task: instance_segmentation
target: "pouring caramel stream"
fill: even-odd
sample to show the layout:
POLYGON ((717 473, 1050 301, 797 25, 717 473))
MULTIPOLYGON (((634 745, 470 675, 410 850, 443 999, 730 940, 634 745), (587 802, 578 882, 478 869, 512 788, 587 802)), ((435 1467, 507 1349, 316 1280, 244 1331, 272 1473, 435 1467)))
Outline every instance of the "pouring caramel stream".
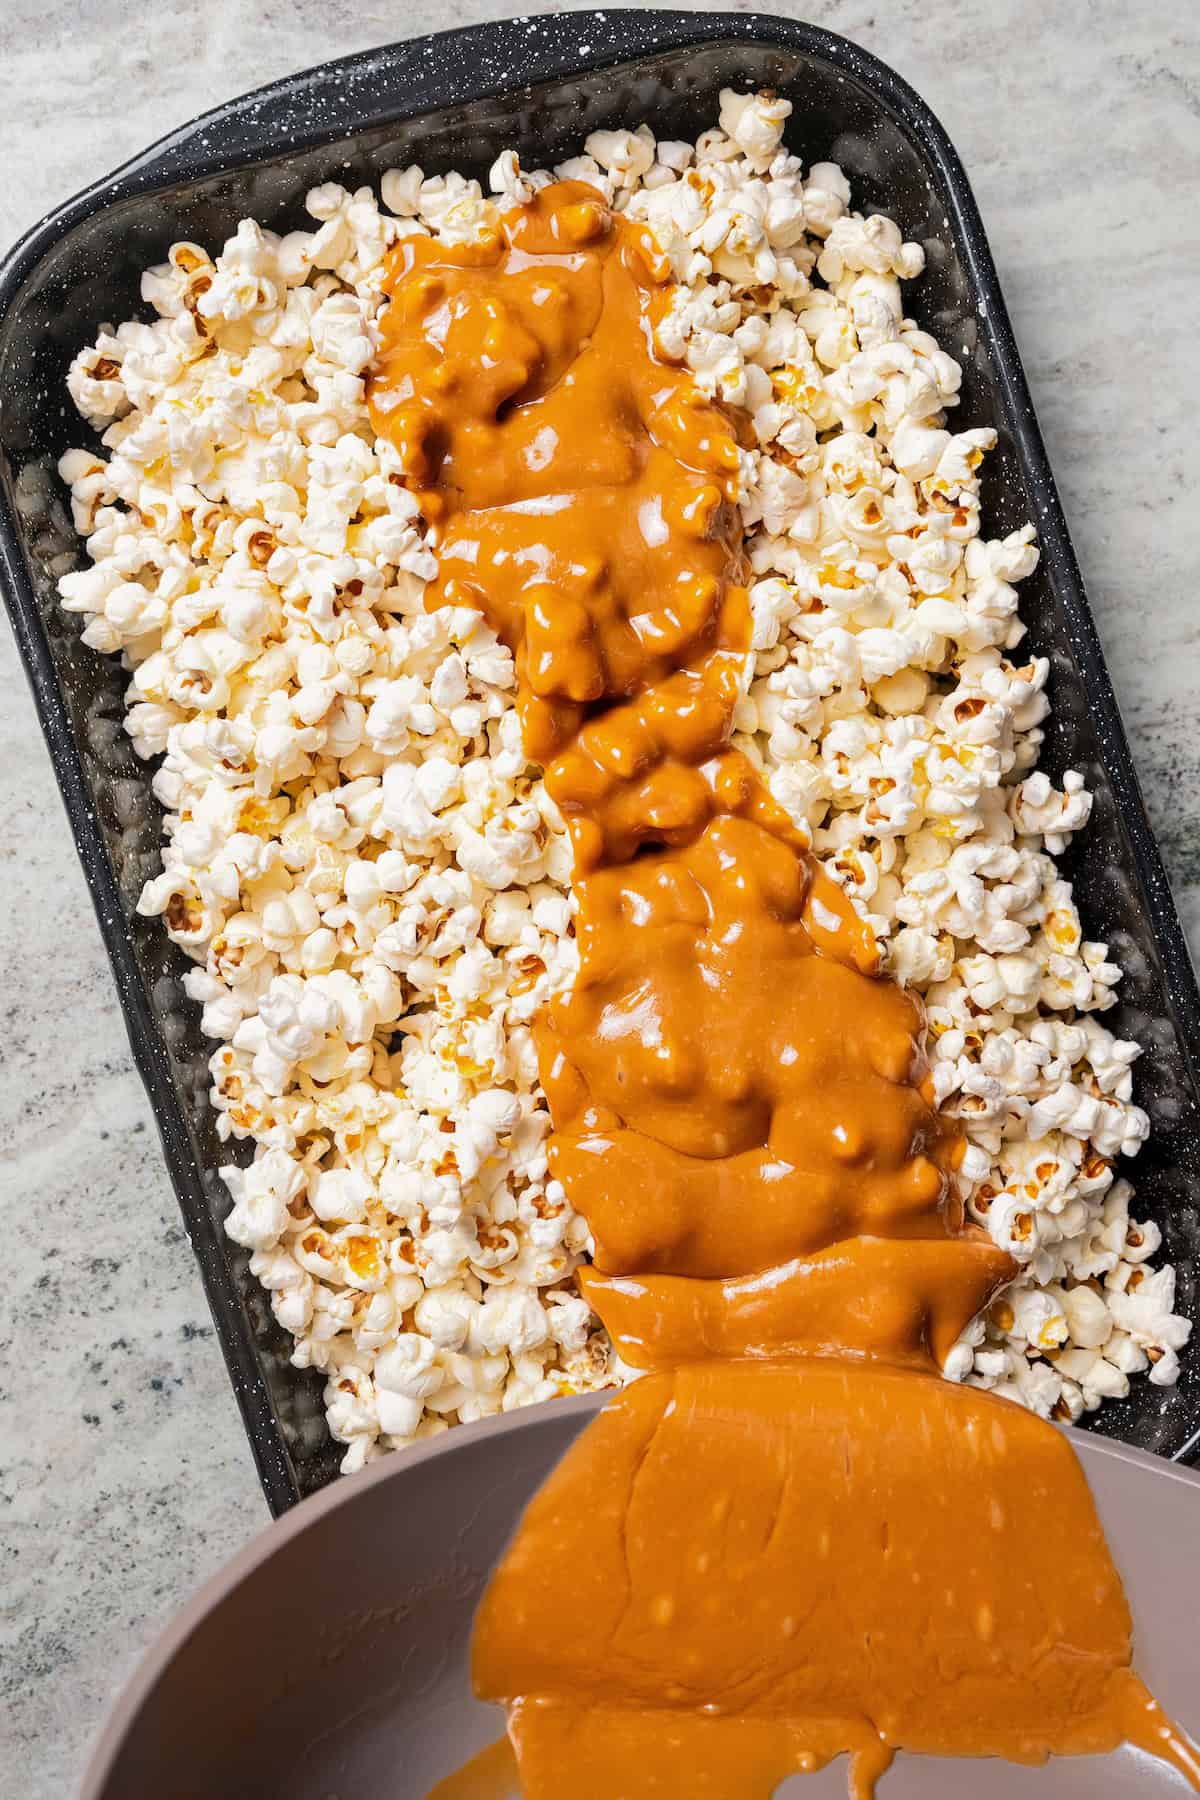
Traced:
POLYGON ((1081 1473, 1064 1438, 1006 1403, 941 1382, 937 1365, 964 1326, 1014 1273, 1013 1261, 964 1220, 953 1177, 962 1144, 933 1106, 917 1002, 879 974, 873 937, 731 737, 751 637, 736 502, 739 423, 657 351, 653 326, 671 296, 668 265, 649 233, 611 214, 586 185, 560 182, 508 214, 482 244, 448 247, 416 235, 395 246, 370 408, 423 512, 440 567, 427 604, 479 608, 515 653, 524 744, 565 817, 575 856, 579 975, 538 1021, 539 1067, 553 1118, 550 1166, 592 1231, 596 1255, 582 1287, 629 1365, 655 1371, 610 1403, 535 1501, 483 1601, 474 1649, 477 1691, 506 1703, 526 1800, 570 1792, 580 1800, 637 1800, 687 1791, 717 1800, 765 1800, 784 1777, 850 1751, 852 1792, 867 1798, 896 1749, 1032 1759, 1135 1742, 1188 1766, 1130 1669, 1129 1614, 1081 1473))

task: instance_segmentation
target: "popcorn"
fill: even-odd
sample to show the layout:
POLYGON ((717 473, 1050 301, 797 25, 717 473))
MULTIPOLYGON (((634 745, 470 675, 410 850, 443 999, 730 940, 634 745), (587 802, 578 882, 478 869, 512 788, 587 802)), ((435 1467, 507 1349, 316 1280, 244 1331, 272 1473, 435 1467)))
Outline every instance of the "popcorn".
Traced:
POLYGON ((1041 836, 1047 850, 1056 855, 1066 848, 1072 835, 1086 824, 1091 812, 1092 798, 1084 787, 1082 774, 1069 769, 1064 776, 1063 792, 1057 792, 1042 771, 1035 772, 1013 790, 1008 807, 1016 831, 1025 836, 1041 836))
MULTIPOLYGON (((365 403, 388 246, 412 233, 468 243, 554 178, 502 148, 483 188, 460 175, 388 170, 374 193, 327 182, 307 196, 314 229, 280 237, 247 219, 218 254, 181 242, 141 282, 150 319, 105 326, 71 364, 67 387, 101 447, 68 451, 59 466, 90 561, 60 579, 63 609, 81 615, 85 641, 128 667, 127 729, 166 811, 162 867, 138 900, 193 961, 184 988, 202 1008, 220 1137, 254 1143, 252 1161, 220 1170, 234 1202, 226 1224, 294 1342, 293 1363, 324 1371, 326 1414, 348 1470, 454 1423, 619 1380, 624 1373, 573 1279, 590 1239, 546 1165, 548 1120, 530 1024, 549 995, 574 979, 570 850, 562 820, 521 750, 512 656, 477 612, 423 607, 436 562, 392 446, 374 438, 365 403)), ((678 284, 656 327, 660 349, 750 420, 739 463, 753 636, 734 738, 877 934, 887 969, 925 1004, 932 1090, 967 1136, 959 1178, 970 1218, 1017 1257, 1021 1274, 950 1351, 944 1373, 1069 1420, 1143 1376, 1169 1386, 1188 1335, 1155 1227, 1131 1218, 1132 1189, 1114 1167, 1149 1131, 1132 1094, 1137 1047, 1099 1024, 1121 974, 1103 944, 1085 943, 1074 900, 1051 860, 1088 821, 1092 800, 1076 770, 1055 787, 1037 768, 1049 662, 1022 657, 1017 586, 1037 565, 1032 526, 989 541, 980 530, 980 471, 996 433, 952 428, 961 370, 905 313, 901 283, 921 272, 925 253, 886 216, 861 214, 836 163, 803 165, 782 146, 788 99, 723 90, 718 124, 692 145, 656 139, 649 129, 596 131, 555 175, 584 181, 655 234, 678 284)))
POLYGON ((642 126, 636 132, 625 130, 592 132, 585 141, 585 154, 610 175, 614 189, 636 187, 655 162, 655 140, 646 127, 642 126))

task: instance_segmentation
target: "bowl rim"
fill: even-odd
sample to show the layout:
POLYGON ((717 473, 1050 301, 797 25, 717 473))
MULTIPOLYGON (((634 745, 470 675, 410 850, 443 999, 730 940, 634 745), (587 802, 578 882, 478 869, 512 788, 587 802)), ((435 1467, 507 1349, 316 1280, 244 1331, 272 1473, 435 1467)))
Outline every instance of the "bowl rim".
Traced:
MULTIPOLYGON (((576 1418, 582 1422, 596 1413, 615 1394, 612 1389, 544 1401, 450 1429, 400 1451, 382 1455, 351 1477, 334 1480, 265 1524, 203 1583, 162 1627, 143 1652, 133 1672, 110 1709, 88 1758, 79 1800, 102 1800, 104 1786, 144 1703, 182 1646, 227 1597, 258 1569, 324 1518, 384 1483, 400 1479, 436 1459, 452 1456, 486 1438, 503 1439, 518 1431, 576 1418)), ((1200 1476, 1142 1452, 1129 1451, 1130 1455, 1195 1480, 1200 1488, 1200 1476)))

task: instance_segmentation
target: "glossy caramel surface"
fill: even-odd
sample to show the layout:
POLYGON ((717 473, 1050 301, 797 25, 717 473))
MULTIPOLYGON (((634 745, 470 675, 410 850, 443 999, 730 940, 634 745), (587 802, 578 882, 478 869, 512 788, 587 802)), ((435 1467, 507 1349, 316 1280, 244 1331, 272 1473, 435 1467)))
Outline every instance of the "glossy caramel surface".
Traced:
POLYGON ((1094 1753, 1151 1736, 1145 1691, 1130 1669, 1130 1615, 1082 1472, 1067 1440, 1028 1412, 928 1373, 883 1369, 871 1373, 823 1362, 723 1363, 641 1379, 605 1408, 536 1497, 482 1604, 475 1642, 475 1685, 485 1697, 551 1696, 552 1705, 522 1704, 514 1730, 528 1800, 569 1793, 606 1800, 695 1791, 733 1800, 761 1800, 784 1776, 852 1751, 862 1783, 898 1750, 1040 1762, 1047 1753, 1094 1753), (580 1732, 588 1733, 587 1776, 556 1787, 554 1766, 580 1732), (716 1769, 721 1779, 693 1790, 693 1769, 716 1769))
MULTIPOLYGON (((950 1176, 958 1145, 929 1103, 918 1004, 878 974, 874 939, 845 896, 807 856, 805 841, 729 738, 750 635, 735 500, 738 454, 734 421, 656 351, 653 325, 669 290, 665 262, 649 234, 611 215, 583 184, 560 183, 510 214, 486 244, 450 248, 413 236, 393 251, 380 357, 370 395, 375 426, 392 440, 429 525, 440 571, 427 603, 479 607, 516 653, 524 737, 567 821, 575 847, 580 974, 539 1023, 539 1061, 554 1123, 551 1169, 593 1231, 598 1275, 731 1279, 814 1260, 807 1290, 823 1299, 797 1341, 812 1351, 861 1348, 836 1326, 840 1296, 874 1277, 870 1240, 927 1239, 940 1245, 936 1277, 924 1258, 892 1258, 888 1278, 912 1291, 876 1306, 869 1353, 908 1355, 954 1336, 1013 1267, 1003 1252, 963 1242, 950 1176), (930 1291, 961 1253, 961 1301, 931 1306, 930 1291), (841 1276, 828 1286, 832 1247, 841 1276)), ((631 1364, 655 1362, 653 1344, 694 1341, 694 1312, 721 1305, 722 1288, 623 1287, 613 1300, 601 1279, 588 1294, 631 1364)), ((746 1350, 779 1348, 781 1332, 754 1326, 746 1350)), ((723 1349, 737 1348, 735 1307, 723 1331, 723 1349)))

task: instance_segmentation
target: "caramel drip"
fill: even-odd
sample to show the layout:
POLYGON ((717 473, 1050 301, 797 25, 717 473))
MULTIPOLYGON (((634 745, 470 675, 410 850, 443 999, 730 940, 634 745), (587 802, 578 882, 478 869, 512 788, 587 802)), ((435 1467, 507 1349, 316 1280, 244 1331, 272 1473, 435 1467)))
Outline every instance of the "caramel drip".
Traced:
POLYGON ((1082 1472, 1067 1439, 1024 1410, 926 1374, 881 1369, 870 1377, 831 1362, 715 1365, 640 1379, 605 1409, 538 1494, 483 1600, 475 1641, 475 1684, 484 1696, 547 1695, 520 1703, 511 1722, 527 1800, 558 1800, 565 1766, 578 1800, 645 1800, 686 1790, 724 1800, 762 1800, 786 1775, 816 1768, 849 1749, 865 1796, 898 1749, 949 1756, 999 1755, 1026 1764, 1057 1754, 1106 1753, 1131 1740, 1196 1779, 1195 1753, 1155 1708, 1130 1667, 1130 1615, 1082 1472))
POLYGON ((934 1372, 961 1329, 1015 1271, 1013 1261, 964 1221, 953 1177, 962 1142, 934 1108, 917 1002, 879 975, 874 938, 731 737, 751 634, 736 504, 739 422, 657 352, 653 325, 670 298, 669 268, 650 234, 609 213, 587 186, 561 182, 504 216, 484 243, 454 248, 414 235, 391 252, 381 352, 368 397, 376 429, 392 441, 439 558, 427 604, 479 608, 515 654, 523 740, 567 822, 575 859, 579 976, 538 1021, 539 1065, 552 1116, 551 1169, 592 1231, 596 1255, 582 1287, 629 1364, 659 1370, 608 1406, 532 1506, 484 1601, 475 1642, 477 1690, 507 1702, 527 1800, 563 1793, 612 1800, 696 1792, 721 1800, 763 1800, 784 1776, 850 1751, 852 1792, 866 1800, 896 1748, 1033 1758, 1155 1735, 1135 1700, 1124 1599, 1073 1455, 1052 1428, 972 1391, 951 1390, 934 1372), (983 1535, 961 1529, 985 1505, 983 1535))

